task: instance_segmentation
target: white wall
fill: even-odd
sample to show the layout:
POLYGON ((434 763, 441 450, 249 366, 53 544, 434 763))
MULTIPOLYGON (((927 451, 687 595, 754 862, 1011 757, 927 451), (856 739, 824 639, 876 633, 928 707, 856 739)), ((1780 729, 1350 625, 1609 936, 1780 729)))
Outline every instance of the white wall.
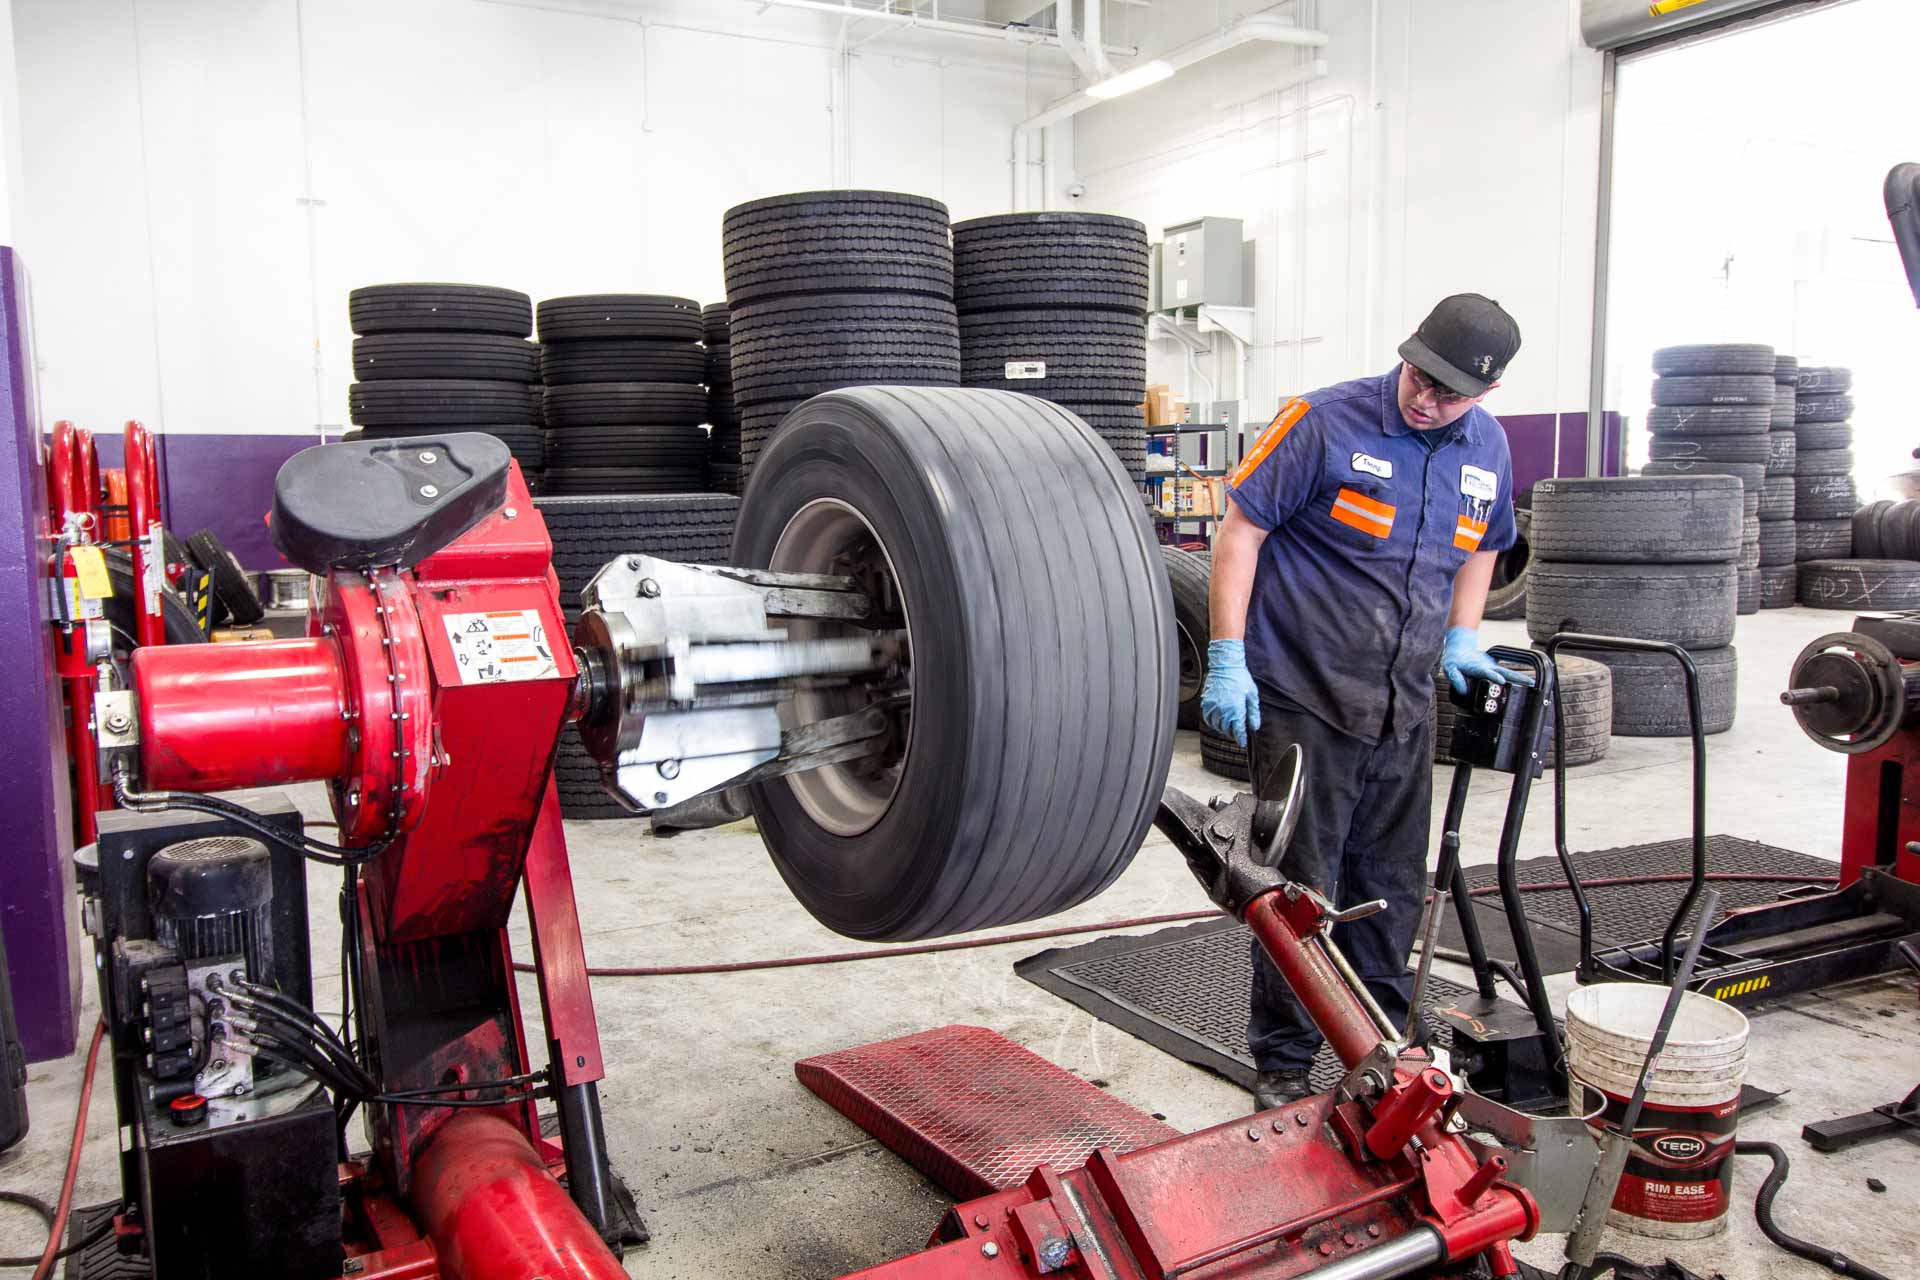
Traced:
MULTIPOLYGON (((1137 36, 1148 53, 1175 47, 1232 17, 1273 10, 1328 32, 1330 75, 1299 89, 1274 91, 1312 52, 1254 44, 1206 61, 1157 86, 1090 109, 1075 119, 1074 170, 1088 187, 1080 207, 1138 216, 1156 237, 1161 227, 1208 213, 1242 218, 1256 247, 1258 313, 1246 417, 1262 418, 1293 393, 1391 366, 1395 347, 1442 295, 1478 291, 1498 299, 1519 320, 1525 347, 1489 406, 1503 415, 1579 411, 1586 407, 1601 58, 1579 44, 1577 0, 1378 0, 1379 28, 1373 31, 1368 3, 1304 0, 1278 5, 1242 0, 1231 4, 1158 4, 1137 36)), ((1174 346, 1161 346, 1154 359, 1155 378, 1181 387, 1185 373, 1174 346)), ((1223 362, 1220 394, 1232 396, 1230 362, 1223 362)))
POLYGON ((345 297, 359 283, 443 279, 507 285, 540 297, 586 291, 647 291, 722 298, 719 225, 725 207, 761 194, 844 185, 911 190, 945 199, 957 219, 1007 208, 1011 127, 1067 87, 1062 55, 902 32, 836 52, 837 21, 722 0, 13 0, 25 163, 15 240, 33 275, 46 412, 107 431, 129 416, 182 433, 304 433, 343 422, 351 364, 345 297))

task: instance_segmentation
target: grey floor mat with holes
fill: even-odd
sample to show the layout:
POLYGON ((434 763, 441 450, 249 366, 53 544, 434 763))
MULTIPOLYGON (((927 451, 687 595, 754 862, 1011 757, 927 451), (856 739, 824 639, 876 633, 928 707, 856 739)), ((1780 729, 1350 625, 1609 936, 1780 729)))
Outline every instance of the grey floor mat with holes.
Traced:
MULTIPOLYGON (((1236 921, 1223 918, 1161 930, 1147 936, 1106 938, 1076 947, 1051 949, 1015 963, 1016 973, 1100 1019, 1186 1062, 1205 1067, 1247 1088, 1256 1075, 1246 1046, 1246 1026, 1251 987, 1251 959, 1247 929, 1236 921)), ((1331 1089, 1345 1073, 1324 1045, 1312 1068, 1315 1090, 1331 1089)), ((1431 976, 1424 1005, 1441 1008, 1468 993, 1467 989, 1431 976)), ((1447 1028, 1439 1025, 1435 1043, 1447 1044, 1447 1028)))
MULTIPOLYGON (((1074 947, 1051 949, 1017 962, 1015 973, 1100 1019, 1181 1059, 1248 1086, 1255 1075, 1244 1040, 1252 974, 1245 926, 1223 918, 1137 936, 1106 938, 1074 947)), ((1688 887, 1682 882, 1591 888, 1596 945, 1618 945, 1659 935, 1688 887)), ((1724 835, 1708 837, 1709 872, 1783 875, 1805 883, 1837 873, 1836 863, 1753 841, 1724 835)), ((1681 839, 1574 854, 1582 880, 1685 874, 1691 867, 1691 840, 1681 839)), ((1571 891, 1526 893, 1526 909, 1546 972, 1568 970, 1577 958, 1577 910, 1571 891)), ((1494 958, 1511 958, 1512 944, 1496 895, 1476 899, 1476 913, 1494 958)), ((1793 885, 1786 882, 1720 882, 1725 911, 1772 901, 1793 885)), ((1515 868, 1519 883, 1565 883, 1558 859, 1550 855, 1521 861, 1515 868)), ((1426 996, 1427 1007, 1444 1007, 1468 989, 1433 977, 1426 996)), ((1315 1088, 1332 1088, 1342 1073, 1324 1048, 1314 1067, 1315 1088)), ((1485 864, 1466 869, 1471 887, 1495 885, 1497 868, 1485 864)), ((1451 908, 1441 946, 1460 946, 1451 908)), ((1436 1042, 1446 1044, 1444 1025, 1436 1042)))

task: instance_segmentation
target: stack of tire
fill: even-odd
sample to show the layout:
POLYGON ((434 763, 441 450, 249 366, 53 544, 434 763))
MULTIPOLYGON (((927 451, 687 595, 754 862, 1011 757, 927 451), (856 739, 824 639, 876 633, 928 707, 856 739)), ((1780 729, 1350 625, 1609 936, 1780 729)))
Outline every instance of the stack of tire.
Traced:
POLYGON ((1772 449, 1778 359, 1773 348, 1763 344, 1694 344, 1661 348, 1654 353, 1653 406, 1647 423, 1654 436, 1644 476, 1728 474, 1740 478, 1743 488, 1743 527, 1738 554, 1737 611, 1744 615, 1760 609, 1762 555, 1759 510, 1772 449))
POLYGON ((530 485, 537 488, 546 460, 541 428, 538 348, 526 339, 532 330, 532 305, 527 294, 496 287, 441 283, 398 283, 360 287, 348 294, 356 382, 349 387, 349 415, 358 429, 346 438, 407 439, 459 431, 477 431, 497 437, 508 447, 530 485))
POLYGON ((1112 449, 1136 484, 1144 483, 1146 430, 1142 406, 1146 385, 1146 317, 1149 299, 1149 247, 1145 225, 1126 217, 1076 212, 1037 212, 978 218, 954 224, 955 296, 959 317, 963 384, 1031 394, 1060 404, 1084 420, 1112 449))
MULTIPOLYGON (((1532 540, 1534 558, 1528 570, 1527 623, 1530 637, 1542 644, 1559 632, 1570 631, 1671 643, 1688 649, 1700 677, 1703 729, 1710 734, 1726 730, 1734 719, 1737 666, 1733 646, 1743 528, 1741 484, 1731 476, 1670 474, 1649 476, 1542 480, 1533 487, 1532 540)), ((1611 670, 1612 734, 1622 736, 1676 736, 1691 732, 1685 683, 1670 654, 1583 652, 1611 670)))
POLYGON ((804 400, 829 390, 860 385, 959 385, 960 368, 958 327, 953 302, 953 258, 946 205, 926 197, 883 191, 835 190, 773 196, 732 207, 723 217, 723 258, 728 298, 732 403, 738 407, 742 486, 750 481, 753 465, 787 414, 804 400))
MULTIPOLYGON (((738 499, 729 495, 689 493, 668 495, 539 497, 535 499, 553 544, 553 564, 560 581, 562 603, 570 630, 580 611, 580 593, 605 564, 624 554, 640 553, 684 563, 725 564, 729 560, 738 499)), ((631 817, 600 785, 598 766, 587 754, 571 724, 559 742, 554 769, 563 816, 571 819, 631 817)))
POLYGON ((694 300, 663 295, 599 294, 552 298, 539 303, 540 367, 544 389, 548 471, 542 492, 555 495, 695 493, 706 488, 708 453, 706 371, 701 308, 694 300))
MULTIPOLYGON (((1612 683, 1609 668, 1595 659, 1563 653, 1556 660, 1558 702, 1549 710, 1544 728, 1546 747, 1542 760, 1551 767, 1555 759, 1554 719, 1557 715, 1566 717, 1567 765, 1572 767, 1596 761, 1607 754, 1612 736, 1612 683)), ((1451 748, 1454 724, 1459 712, 1447 677, 1436 669, 1434 679, 1433 754, 1436 763, 1454 763, 1451 748)), ((1516 670, 1528 670, 1521 664, 1507 660, 1503 665, 1516 670)))
POLYGON ((738 495, 742 491, 741 418, 734 398, 731 365, 730 314, 726 302, 706 305, 702 311, 708 396, 709 452, 709 486, 714 492, 738 495))
POLYGON ((1840 367, 1802 366, 1797 370, 1794 421, 1796 440, 1795 482, 1796 558, 1799 563, 1797 598, 1812 605, 1836 596, 1826 579, 1832 563, 1854 558, 1853 517, 1860 505, 1853 478, 1851 411, 1851 371, 1840 367))
POLYGON ((1766 609, 1789 607, 1795 602, 1797 588, 1796 482, 1797 440, 1794 425, 1796 399, 1797 359, 1789 355, 1777 355, 1774 374, 1775 394, 1768 436, 1769 448, 1758 510, 1759 525, 1760 607, 1766 609))
POLYGON ((1801 603, 1814 608, 1855 610, 1920 609, 1920 547, 1920 501, 1883 499, 1861 506, 1852 517, 1851 559, 1807 563, 1801 603))

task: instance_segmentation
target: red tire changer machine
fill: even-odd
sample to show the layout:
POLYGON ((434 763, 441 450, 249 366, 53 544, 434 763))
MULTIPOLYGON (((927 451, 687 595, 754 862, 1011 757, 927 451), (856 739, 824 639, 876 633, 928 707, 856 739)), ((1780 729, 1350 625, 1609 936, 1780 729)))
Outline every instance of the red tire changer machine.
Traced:
MULTIPOLYGON (((691 701, 646 653, 697 666, 703 609, 803 617, 821 581, 623 557, 596 579, 577 652, 567 646, 545 527, 503 445, 481 435, 333 445, 296 455, 276 480, 273 534, 289 561, 322 577, 306 639, 140 649, 127 688, 100 692, 95 723, 122 809, 105 814, 85 885, 125 1134, 118 1262, 147 1259, 155 1277, 605 1279, 625 1275, 615 1250, 643 1237, 608 1168, 595 1083, 604 1073, 550 762, 566 724, 739 706, 747 691, 703 684, 691 701), (307 860, 340 864, 350 1020, 338 1035, 312 1012, 304 884, 307 860), (542 1009, 537 1039, 521 1021, 506 924, 517 891, 526 895, 542 1009), (338 844, 313 839, 282 796, 204 793, 324 781, 339 823, 338 844), (348 1158, 347 1122, 364 1107, 373 1155, 348 1158), (543 1137, 535 1102, 550 1097, 559 1115, 559 1143, 543 1137), (691 577, 707 585, 682 600, 644 599, 691 577)), ((1297 809, 1242 796, 1206 804, 1169 789, 1157 819, 1216 903, 1247 920, 1349 1070, 1336 1091, 1191 1135, 1162 1130, 1132 1149, 1098 1126, 1065 1122, 1049 1164, 947 1213, 925 1250, 859 1274, 889 1277, 1319 1277, 1326 1280, 1515 1275, 1509 1241, 1571 1227, 1596 1157, 1583 1123, 1524 1116, 1468 1092, 1386 1020, 1328 936, 1341 911, 1275 871, 1297 809)), ((870 664, 864 645, 838 655, 795 645, 794 671, 870 664)), ((1016 1097, 995 1106, 1002 1124, 1044 1126, 1016 1097)), ((771 771, 807 768, 814 758, 785 746, 771 771)))

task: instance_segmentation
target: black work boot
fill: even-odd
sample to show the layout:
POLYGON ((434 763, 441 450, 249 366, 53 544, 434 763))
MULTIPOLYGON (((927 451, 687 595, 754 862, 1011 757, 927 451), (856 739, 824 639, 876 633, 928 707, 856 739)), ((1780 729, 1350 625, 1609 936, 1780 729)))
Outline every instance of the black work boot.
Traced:
POLYGON ((1314 1091, 1310 1083, 1308 1070, 1304 1069, 1260 1071, 1256 1078, 1253 1093, 1258 1109, 1265 1110, 1287 1106, 1311 1095, 1314 1091))

